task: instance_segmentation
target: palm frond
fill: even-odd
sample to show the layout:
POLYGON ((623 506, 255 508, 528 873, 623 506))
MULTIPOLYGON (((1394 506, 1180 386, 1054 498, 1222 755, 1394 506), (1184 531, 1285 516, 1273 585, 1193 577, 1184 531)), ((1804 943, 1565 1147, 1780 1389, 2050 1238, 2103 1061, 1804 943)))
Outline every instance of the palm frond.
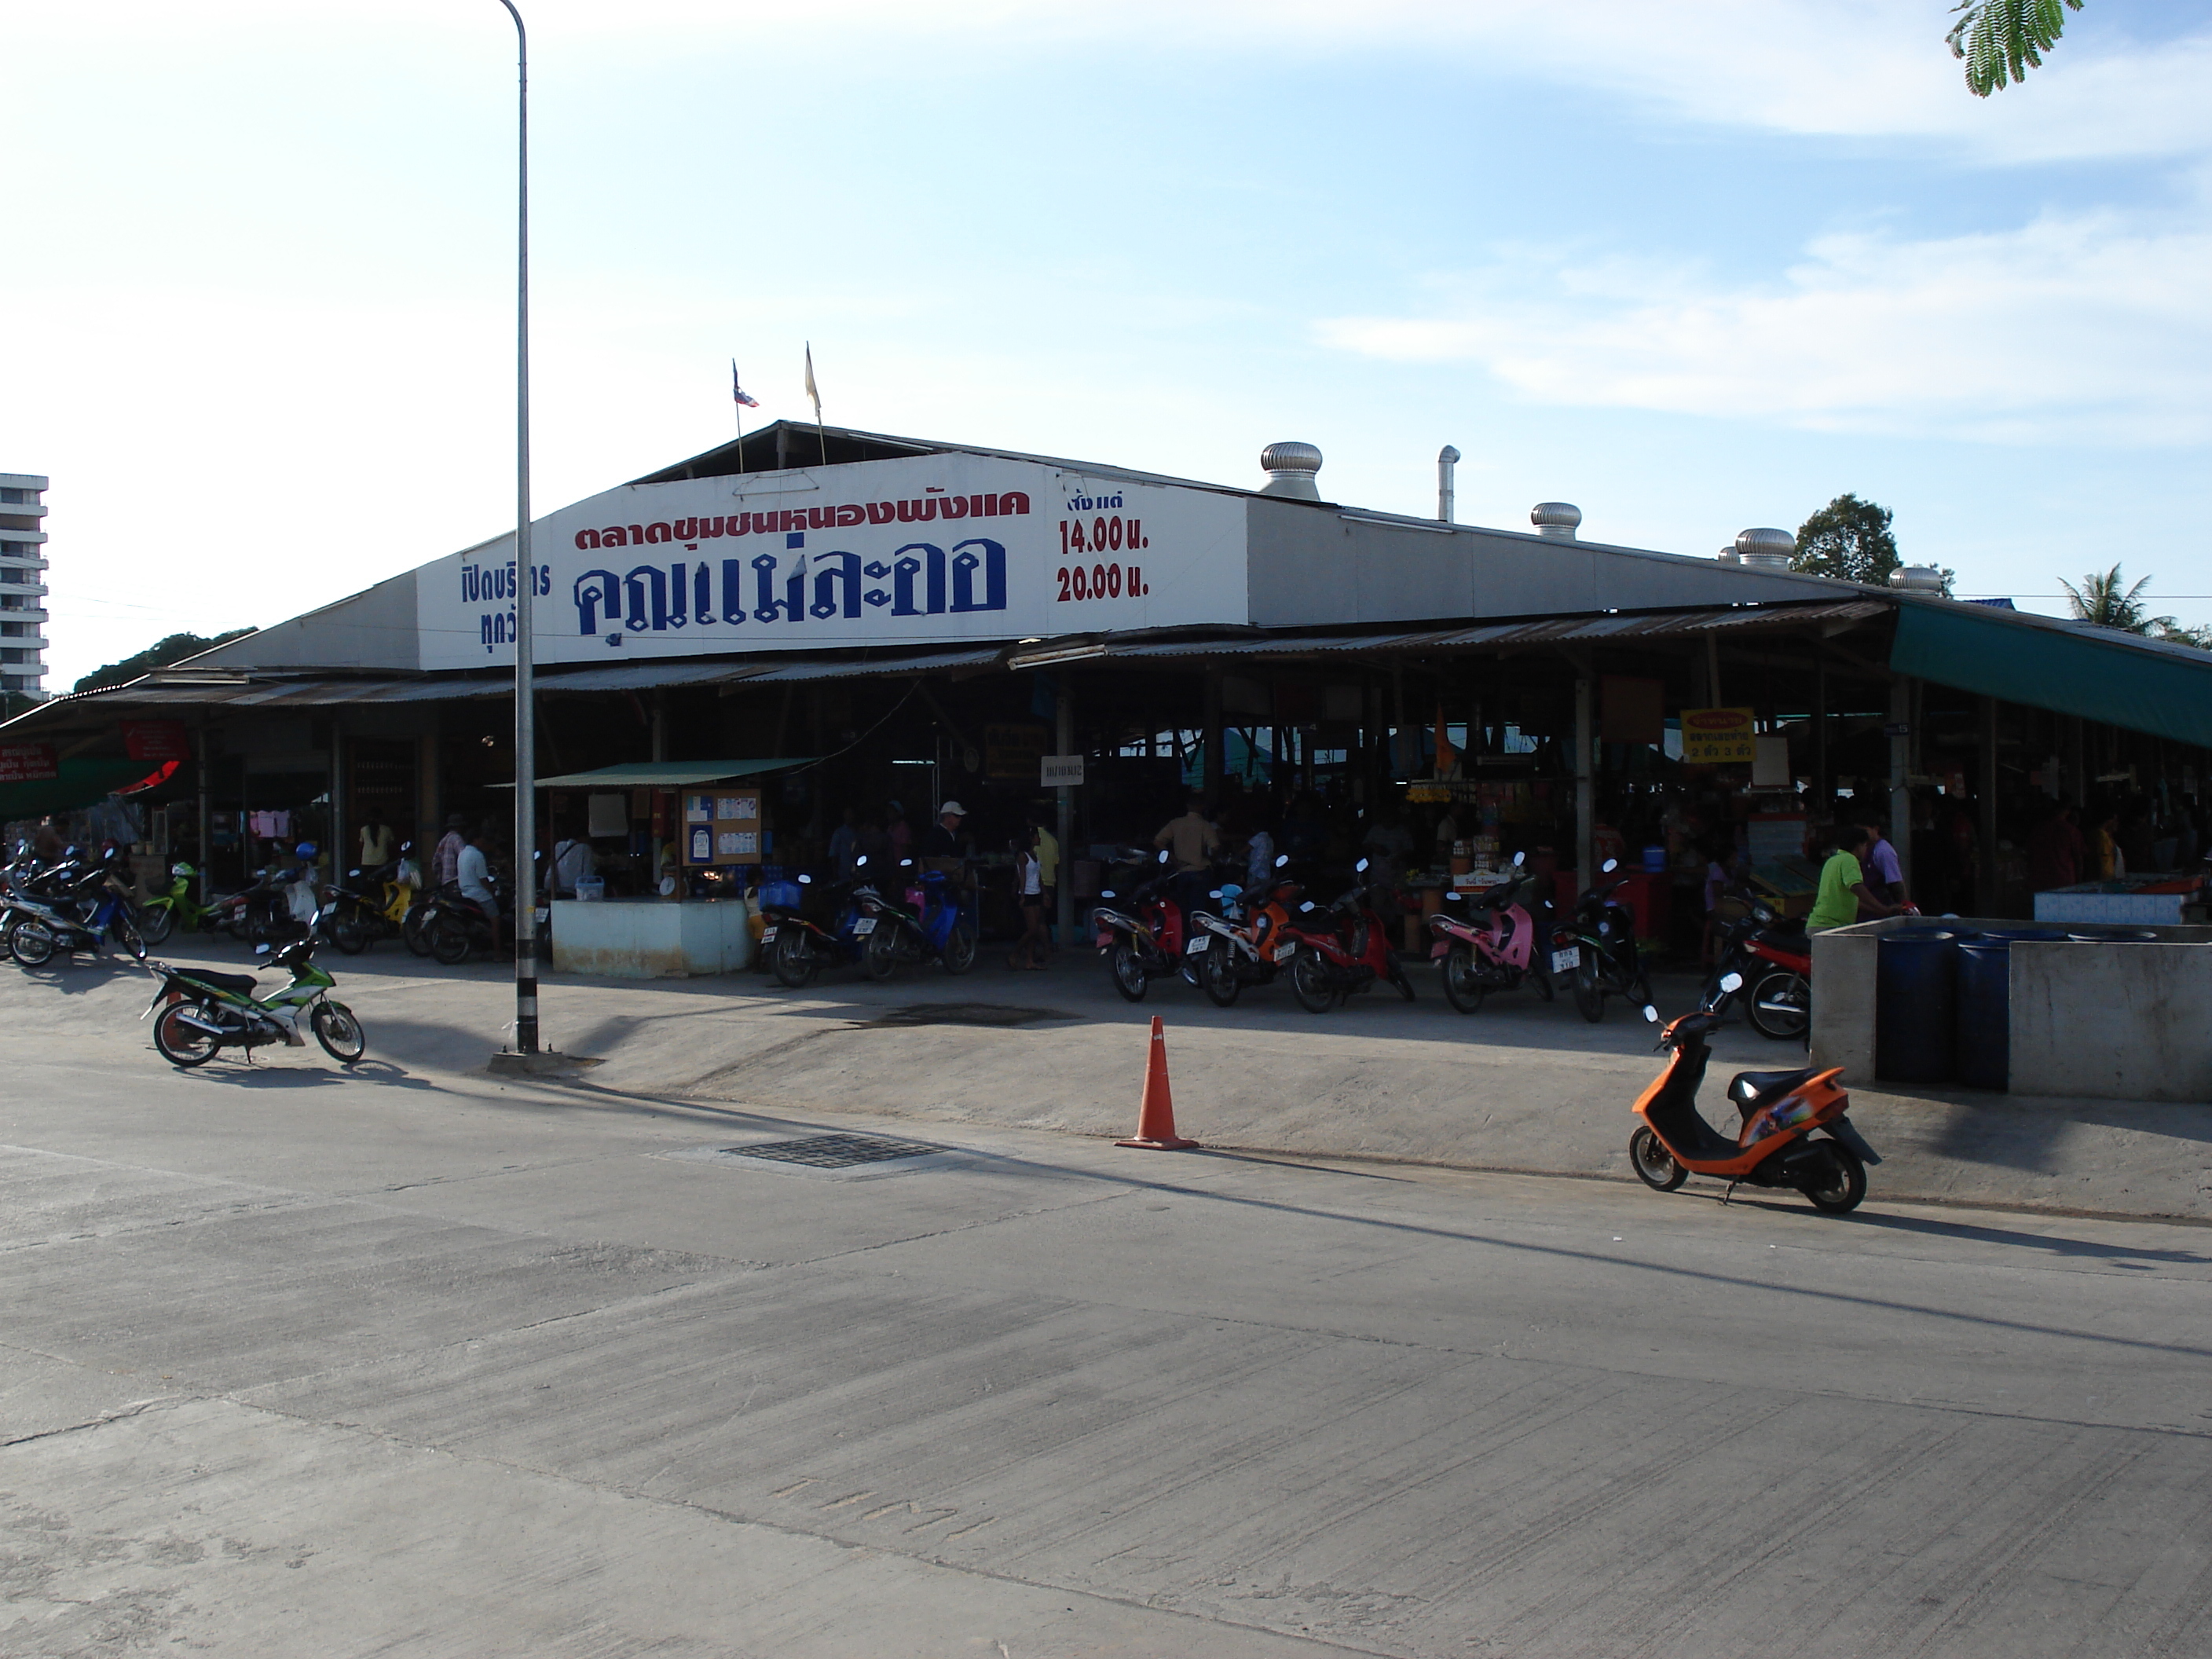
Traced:
POLYGON ((2023 81, 2028 67, 2042 67, 2042 53, 2051 50, 2063 33, 2065 9, 2081 11, 2085 0, 1961 0, 1952 9, 1959 20, 1946 34, 1946 42, 1955 58, 1963 61, 1967 88, 1978 97, 1985 97, 2008 84, 2023 81))

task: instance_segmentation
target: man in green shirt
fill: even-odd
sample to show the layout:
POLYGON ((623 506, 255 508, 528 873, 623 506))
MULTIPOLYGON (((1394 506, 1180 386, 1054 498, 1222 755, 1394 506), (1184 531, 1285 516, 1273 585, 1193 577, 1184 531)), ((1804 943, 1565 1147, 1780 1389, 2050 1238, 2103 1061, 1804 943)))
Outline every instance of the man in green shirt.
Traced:
POLYGON ((1864 825, 1845 825, 1839 834, 1838 845, 1823 866, 1816 901, 1805 922, 1808 933, 1849 926, 1861 921, 1899 914, 1906 906, 1891 903, 1871 890, 1860 860, 1872 840, 1871 833, 1864 825))

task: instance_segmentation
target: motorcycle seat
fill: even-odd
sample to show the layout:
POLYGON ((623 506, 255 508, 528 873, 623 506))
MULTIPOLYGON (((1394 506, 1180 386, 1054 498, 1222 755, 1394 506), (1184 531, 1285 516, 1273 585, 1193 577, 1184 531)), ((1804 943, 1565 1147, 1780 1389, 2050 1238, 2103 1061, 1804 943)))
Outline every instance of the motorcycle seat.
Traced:
POLYGON ((256 977, 250 975, 238 975, 204 970, 188 970, 180 974, 180 977, 218 990, 239 993, 252 993, 258 982, 256 977))
POLYGON ((1777 1098, 1818 1074, 1818 1068, 1809 1066, 1792 1070, 1771 1072, 1748 1072, 1738 1074, 1731 1082, 1728 1092, 1730 1101, 1751 1111, 1771 1099, 1777 1098))

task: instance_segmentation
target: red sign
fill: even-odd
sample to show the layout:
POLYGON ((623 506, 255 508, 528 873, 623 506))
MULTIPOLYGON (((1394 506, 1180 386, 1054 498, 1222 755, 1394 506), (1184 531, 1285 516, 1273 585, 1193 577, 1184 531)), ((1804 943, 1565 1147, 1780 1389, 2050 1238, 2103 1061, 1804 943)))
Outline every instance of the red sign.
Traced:
POLYGON ((57 781, 58 775, 55 753, 52 746, 41 744, 0 744, 0 783, 22 783, 57 781))
POLYGON ((184 722, 173 720, 125 721, 121 726, 129 759, 160 762, 183 761, 191 758, 190 736, 184 722))

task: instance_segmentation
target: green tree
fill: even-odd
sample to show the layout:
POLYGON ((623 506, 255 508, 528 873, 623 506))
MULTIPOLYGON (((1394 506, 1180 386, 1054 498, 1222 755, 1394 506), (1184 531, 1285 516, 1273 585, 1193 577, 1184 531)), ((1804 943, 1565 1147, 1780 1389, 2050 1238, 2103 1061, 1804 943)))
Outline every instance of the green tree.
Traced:
POLYGON ((2027 67, 2042 67, 2042 53, 2051 49, 2063 33, 2064 9, 2081 10, 2084 0, 1960 0, 1952 11, 1959 19, 1945 37, 1954 58, 1963 61, 1967 88, 1977 96, 1984 98, 2009 83, 2023 82, 2027 67))
POLYGON ((2169 616, 2150 616, 2143 595, 2153 579, 2148 576, 2124 586, 2121 564, 2116 563, 2104 573, 2087 573, 2080 587, 2061 579, 2061 586, 2066 589, 2075 618, 2118 630, 2141 635, 2166 635, 2177 630, 2176 619, 2169 616))
POLYGON ((1871 585, 1884 585, 1901 562, 1892 529, 1892 510, 1845 492, 1814 514, 1798 528, 1793 570, 1871 585))
POLYGON ((80 693, 125 684, 154 669, 168 665, 255 631, 250 628, 240 628, 209 638, 189 632, 178 632, 134 654, 100 668, 77 680, 73 690, 80 693))

